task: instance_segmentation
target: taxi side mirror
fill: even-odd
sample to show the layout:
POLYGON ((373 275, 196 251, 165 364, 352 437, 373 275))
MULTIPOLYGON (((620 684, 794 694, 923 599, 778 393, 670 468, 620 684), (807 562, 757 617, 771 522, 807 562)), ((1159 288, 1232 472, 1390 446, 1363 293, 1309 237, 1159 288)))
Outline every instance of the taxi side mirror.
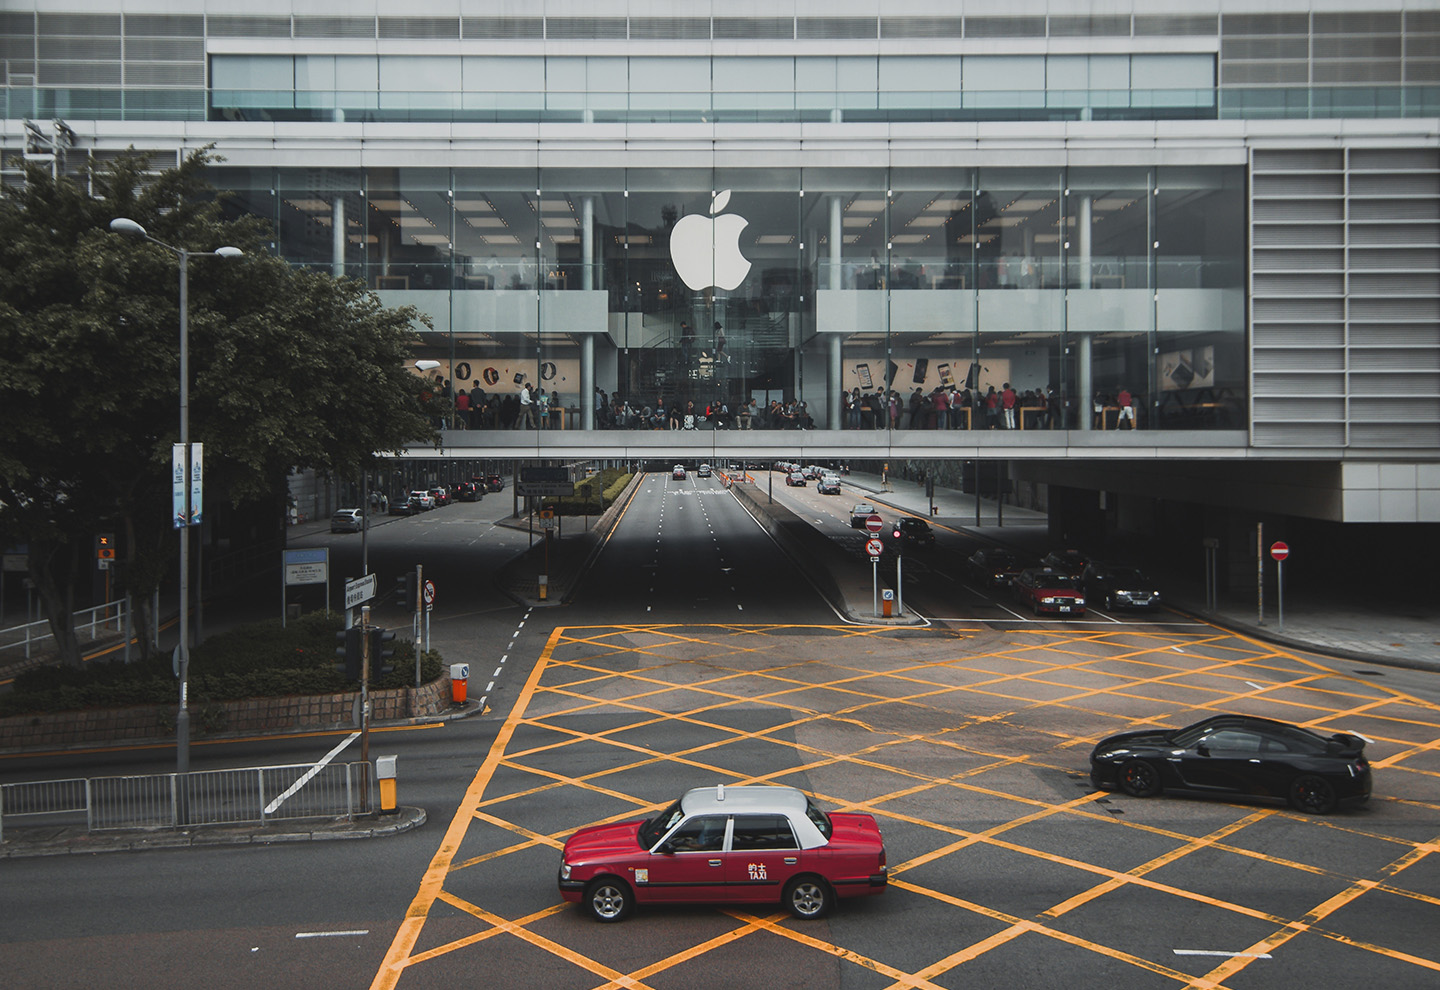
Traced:
POLYGON ((1210 747, 1204 743, 1199 743, 1196 748, 1197 753, 1201 756, 1207 757, 1210 756, 1210 747))
POLYGON ((670 855, 674 853, 674 846, 668 841, 660 843, 653 851, 657 854, 664 855, 670 855))

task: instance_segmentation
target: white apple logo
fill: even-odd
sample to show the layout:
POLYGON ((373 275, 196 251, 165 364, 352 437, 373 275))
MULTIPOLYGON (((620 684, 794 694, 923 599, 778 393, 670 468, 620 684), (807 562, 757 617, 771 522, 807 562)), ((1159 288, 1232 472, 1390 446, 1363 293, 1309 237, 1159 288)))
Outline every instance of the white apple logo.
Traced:
POLYGON ((740 251, 738 240, 748 221, 737 214, 714 215, 725 208, 730 198, 730 190, 723 190, 714 197, 709 217, 694 214, 683 217, 673 228, 670 239, 672 260, 681 279, 692 290, 701 290, 713 286, 729 292, 738 287, 748 274, 752 264, 740 251))

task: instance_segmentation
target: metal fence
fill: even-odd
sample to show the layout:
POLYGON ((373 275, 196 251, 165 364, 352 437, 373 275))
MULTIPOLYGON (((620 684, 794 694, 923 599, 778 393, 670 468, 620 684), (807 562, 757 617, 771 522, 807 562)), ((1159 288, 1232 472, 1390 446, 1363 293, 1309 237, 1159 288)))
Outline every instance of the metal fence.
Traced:
POLYGON ((161 828, 254 823, 310 818, 353 818, 374 811, 379 793, 369 761, 345 764, 303 764, 192 772, 9 783, 0 785, 0 842, 7 824, 37 823, 85 826, 90 831, 136 828, 161 828))
MULTIPOLYGON (((125 629, 125 601, 118 600, 75 612, 73 622, 77 637, 88 633, 89 641, 94 642, 102 634, 122 634, 125 629)), ((35 649, 48 649, 53 637, 47 618, 0 630, 0 659, 5 659, 4 650, 23 650, 24 658, 29 659, 35 649)))

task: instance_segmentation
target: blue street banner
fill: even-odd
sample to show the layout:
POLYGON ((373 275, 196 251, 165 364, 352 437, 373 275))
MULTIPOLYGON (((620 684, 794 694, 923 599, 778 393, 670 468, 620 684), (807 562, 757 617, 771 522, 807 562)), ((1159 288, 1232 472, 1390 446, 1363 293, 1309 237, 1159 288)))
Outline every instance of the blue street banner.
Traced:
POLYGON ((184 445, 172 444, 172 528, 183 528, 188 524, 187 489, 187 468, 184 445))
POLYGON ((203 518, 203 443, 195 443, 191 445, 190 482, 190 502, 189 525, 194 526, 202 525, 203 518))

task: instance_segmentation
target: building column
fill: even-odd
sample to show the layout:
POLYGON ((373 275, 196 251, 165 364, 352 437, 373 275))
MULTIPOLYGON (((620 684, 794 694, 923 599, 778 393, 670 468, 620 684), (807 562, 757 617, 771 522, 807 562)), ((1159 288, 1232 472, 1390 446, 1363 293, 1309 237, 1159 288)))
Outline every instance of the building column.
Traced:
MULTIPOLYGON (((1084 431, 1093 430, 1093 404, 1095 392, 1093 379, 1092 342, 1090 333, 1082 331, 1077 341, 1077 358, 1076 369, 1078 400, 1079 428, 1084 431)), ((1079 268, 1078 277, 1078 290, 1089 290, 1092 286, 1092 239, 1093 197, 1086 195, 1079 198, 1079 214, 1077 218, 1077 239, 1079 268)))
POLYGON ((346 238, 346 226, 345 207, 343 194, 337 193, 332 203, 332 274, 338 278, 344 277, 345 273, 346 238))
POLYGON ((581 428, 586 431, 595 429, 594 413, 595 389, 594 354, 595 333, 583 333, 580 339, 581 346, 580 355, 580 390, 581 428))
POLYGON ((581 281, 583 290, 596 289, 596 282, 594 270, 594 196, 584 196, 582 200, 581 235, 581 261, 583 266, 581 281))
POLYGON ((843 428, 840 391, 843 385, 842 356, 842 334, 829 334, 827 338, 827 362, 828 366, 826 410, 828 429, 839 430, 843 428))
POLYGON ((842 265, 843 249, 842 197, 838 195, 830 197, 829 233, 828 238, 830 271, 827 285, 831 290, 843 289, 843 269, 842 265))

